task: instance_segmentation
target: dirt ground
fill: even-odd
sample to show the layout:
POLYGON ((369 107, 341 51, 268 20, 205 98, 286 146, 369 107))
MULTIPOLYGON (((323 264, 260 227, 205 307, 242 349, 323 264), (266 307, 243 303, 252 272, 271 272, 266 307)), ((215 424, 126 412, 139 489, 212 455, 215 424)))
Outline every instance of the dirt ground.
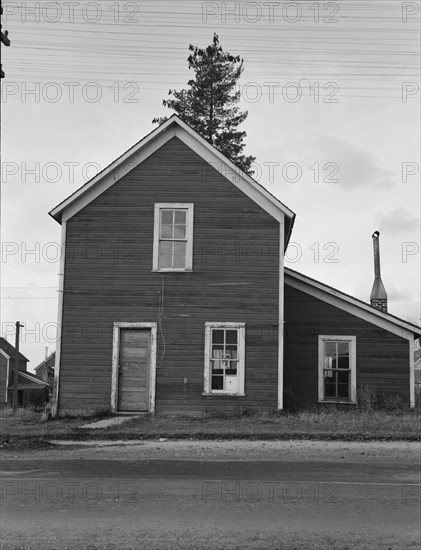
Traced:
POLYGON ((1 453, 2 487, 1 550, 174 550, 399 550, 418 550, 420 537, 420 490, 419 475, 421 460, 420 442, 267 441, 205 441, 159 439, 143 441, 82 441, 79 445, 68 441, 51 449, 1 453))
POLYGON ((82 441, 77 443, 69 441, 56 442, 58 446, 53 450, 35 450, 19 452, 7 451, 1 453, 3 461, 14 458, 25 459, 39 459, 52 455, 57 458, 75 458, 85 459, 90 457, 96 460, 124 459, 131 460, 190 460, 195 461, 203 459, 215 461, 259 461, 278 460, 341 461, 358 462, 366 464, 377 461, 389 464, 395 462, 421 465, 421 446, 419 442, 385 442, 301 441, 297 440, 285 441, 203 441, 173 440, 155 441, 82 441))

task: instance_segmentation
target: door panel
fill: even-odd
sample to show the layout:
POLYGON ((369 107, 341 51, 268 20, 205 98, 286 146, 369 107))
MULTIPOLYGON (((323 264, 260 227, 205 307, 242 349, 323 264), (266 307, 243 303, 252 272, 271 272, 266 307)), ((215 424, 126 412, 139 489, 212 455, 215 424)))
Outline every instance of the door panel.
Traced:
POLYGON ((118 389, 118 411, 148 411, 149 407, 149 384, 150 362, 151 332, 149 329, 120 329, 118 389))

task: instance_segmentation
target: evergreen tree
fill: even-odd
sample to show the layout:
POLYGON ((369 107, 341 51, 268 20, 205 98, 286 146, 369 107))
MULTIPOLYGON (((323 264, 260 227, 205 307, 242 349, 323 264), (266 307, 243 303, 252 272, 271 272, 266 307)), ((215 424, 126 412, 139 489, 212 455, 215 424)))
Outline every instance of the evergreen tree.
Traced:
MULTIPOLYGON (((245 145, 243 141, 247 132, 236 129, 248 117, 248 111, 241 112, 237 104, 240 99, 240 91, 235 91, 236 84, 243 71, 243 60, 239 56, 235 57, 223 50, 219 43, 218 35, 214 33, 213 43, 204 50, 192 45, 188 46, 191 53, 188 58, 189 69, 193 69, 195 73, 195 78, 188 81, 189 89, 175 90, 168 90, 173 99, 163 100, 163 105, 171 109, 187 124, 247 174, 252 174, 251 165, 254 161, 255 157, 243 155, 243 150, 245 145)), ((161 123, 166 121, 168 117, 154 118, 153 123, 161 123)))

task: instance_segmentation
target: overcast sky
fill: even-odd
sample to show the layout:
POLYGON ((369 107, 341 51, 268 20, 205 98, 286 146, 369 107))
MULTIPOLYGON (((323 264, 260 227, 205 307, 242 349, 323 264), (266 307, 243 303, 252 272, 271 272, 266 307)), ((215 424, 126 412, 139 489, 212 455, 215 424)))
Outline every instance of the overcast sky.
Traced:
POLYGON ((248 109, 246 153, 256 156, 255 178, 297 214, 286 265, 368 302, 373 281, 372 232, 380 230, 382 278, 389 297, 389 312, 420 324, 420 180, 419 3, 372 0, 368 2, 203 2, 194 0, 77 2, 14 2, 4 1, 3 30, 8 29, 11 47, 2 47, 2 60, 6 78, 2 80, 2 334, 14 344, 14 322, 23 322, 21 350, 29 359, 32 370, 55 346, 56 335, 60 226, 47 214, 50 210, 154 128, 153 117, 172 114, 161 105, 170 88, 181 89, 192 75, 187 66, 188 44, 207 46, 216 31, 225 50, 243 57, 245 69, 240 84, 242 109, 248 109))

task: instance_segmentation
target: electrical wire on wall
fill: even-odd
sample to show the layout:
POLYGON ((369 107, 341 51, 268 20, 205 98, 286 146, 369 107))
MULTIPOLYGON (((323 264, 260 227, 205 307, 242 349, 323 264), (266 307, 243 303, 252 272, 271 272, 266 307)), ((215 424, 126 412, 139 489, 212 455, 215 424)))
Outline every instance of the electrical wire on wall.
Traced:
POLYGON ((161 287, 161 291, 159 291, 159 296, 158 319, 158 325, 162 340, 163 344, 163 349, 160 361, 158 362, 157 367, 160 368, 163 366, 164 358, 166 350, 166 344, 165 339, 162 328, 162 317, 164 306, 164 276, 162 276, 161 287))

